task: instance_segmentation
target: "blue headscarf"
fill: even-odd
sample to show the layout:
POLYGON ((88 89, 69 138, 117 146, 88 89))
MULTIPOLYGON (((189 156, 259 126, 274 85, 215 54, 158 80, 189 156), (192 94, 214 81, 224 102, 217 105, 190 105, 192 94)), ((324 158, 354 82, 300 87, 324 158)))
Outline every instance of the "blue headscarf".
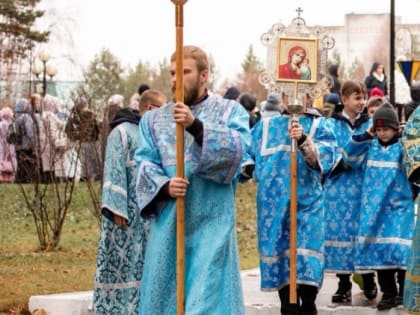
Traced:
POLYGON ((28 100, 24 98, 21 98, 17 100, 15 108, 15 113, 30 113, 31 109, 31 107, 28 103, 28 100), (24 107, 28 104, 28 106, 26 108, 24 107))

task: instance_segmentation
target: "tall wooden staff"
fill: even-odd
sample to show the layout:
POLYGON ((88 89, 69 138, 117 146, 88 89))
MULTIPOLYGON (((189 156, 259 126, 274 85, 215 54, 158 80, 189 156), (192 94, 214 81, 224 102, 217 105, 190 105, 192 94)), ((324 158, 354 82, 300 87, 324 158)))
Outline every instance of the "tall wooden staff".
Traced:
MULTIPOLYGON (((290 263, 289 276, 290 280, 289 301, 292 304, 297 304, 297 286, 296 282, 297 274, 297 140, 292 138, 290 162, 291 171, 290 176, 290 240, 289 251, 290 263)), ((291 125, 295 121, 297 121, 297 114, 301 112, 303 107, 297 100, 297 82, 295 82, 295 104, 288 105, 288 109, 291 115, 291 125)))
MULTIPOLYGON (((177 315, 184 315, 184 295, 185 281, 184 258, 185 254, 184 243, 184 197, 177 197, 176 202, 177 209, 176 214, 176 241, 177 265, 176 270, 177 292, 177 315)), ((184 61, 183 48, 183 6, 188 0, 170 0, 175 4, 176 36, 176 93, 175 98, 176 102, 184 102, 183 61, 184 61)), ((176 128, 176 177, 184 177, 184 129, 181 123, 177 123, 176 128)))

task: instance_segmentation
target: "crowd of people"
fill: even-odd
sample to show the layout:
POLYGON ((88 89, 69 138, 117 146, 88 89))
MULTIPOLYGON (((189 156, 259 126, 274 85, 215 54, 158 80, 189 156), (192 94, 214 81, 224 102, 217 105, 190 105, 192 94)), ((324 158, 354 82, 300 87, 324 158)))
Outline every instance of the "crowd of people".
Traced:
POLYGON ((2 173, 1 182, 13 182, 22 184, 31 183, 45 183, 60 182, 72 179, 77 180, 94 178, 100 174, 99 165, 100 165, 99 138, 101 123, 94 112, 88 109, 88 104, 85 98, 78 99, 70 113, 60 110, 57 98, 47 94, 43 97, 36 93, 27 98, 21 98, 17 100, 14 109, 5 106, 1 112, 0 150, 3 161, 11 162, 13 166, 10 170, 11 177, 2 173))
MULTIPOLYGON (((231 86, 222 97, 208 90, 209 62, 206 53, 197 46, 184 46, 184 102, 168 99, 159 91, 142 84, 126 105, 122 96, 117 94, 110 97, 103 121, 99 121, 85 98, 79 98, 65 122, 57 116, 55 98, 34 96, 16 101, 15 114, 7 107, 0 111, 1 155, 13 162, 17 182, 27 182, 37 176, 44 182, 56 177, 67 178, 78 176, 90 181, 98 175, 99 159, 104 156, 101 229, 94 286, 93 308, 96 314, 177 314, 176 285, 176 232, 177 198, 183 198, 185 215, 185 314, 245 314, 240 274, 236 230, 235 195, 238 184, 251 180, 256 182, 257 230, 262 291, 278 291, 282 314, 317 315, 316 299, 326 271, 337 275, 337 290, 330 300, 334 303, 352 303, 352 288, 356 276, 367 300, 374 300, 381 293, 377 310, 387 310, 402 304, 412 312, 420 311, 417 303, 420 286, 418 264, 420 228, 415 226, 414 204, 419 190, 420 83, 411 85, 412 101, 406 105, 402 122, 389 98, 383 64, 375 62, 365 82, 354 80, 339 81, 337 64, 329 68, 334 83, 324 100, 324 109, 315 108, 309 94, 305 95, 301 112, 290 111, 287 93, 271 93, 259 105, 253 94, 231 86), (290 301, 291 205, 294 201, 297 207, 296 269, 297 303, 290 301), (24 129, 22 142, 13 146, 4 140, 12 120, 21 122, 24 129), (184 177, 177 173, 176 124, 183 126, 183 147, 184 177), (291 166, 296 163, 296 178, 290 175, 291 166), (293 180, 297 186, 296 199, 292 195, 293 180), (69 167, 77 158, 81 168, 69 167), (75 154, 75 144, 79 144, 81 155, 75 154), (103 130, 104 147, 98 144, 103 130)), ((174 53, 171 58, 171 79, 174 95, 177 77, 174 53)))

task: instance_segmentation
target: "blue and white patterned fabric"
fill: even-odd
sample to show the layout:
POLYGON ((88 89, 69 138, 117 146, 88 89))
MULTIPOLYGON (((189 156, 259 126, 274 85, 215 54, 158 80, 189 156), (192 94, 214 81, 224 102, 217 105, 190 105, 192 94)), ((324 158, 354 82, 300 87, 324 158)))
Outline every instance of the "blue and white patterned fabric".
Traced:
MULTIPOLYGON (((284 115, 266 118, 256 124, 252 130, 252 144, 249 154, 255 163, 254 178, 258 182, 257 203, 258 241, 260 259, 261 281, 261 289, 265 291, 277 291, 289 283, 290 215, 290 181, 291 141, 288 131, 290 115, 284 115)), ((328 172, 333 165, 335 141, 332 131, 325 125, 326 119, 308 115, 300 115, 298 119, 308 137, 304 143, 308 141, 315 143, 317 158, 317 167, 311 168, 305 160, 300 149, 297 153, 297 278, 297 283, 321 287, 323 276, 324 259, 323 254, 324 230, 324 217, 321 178, 322 174, 328 172)))
MULTIPOLYGON (((404 307, 409 314, 420 314, 420 211, 418 210, 420 206, 420 200, 417 195, 416 204, 417 202, 417 217, 410 255, 408 261, 404 290, 404 307)), ((403 140, 405 151, 406 163, 406 170, 410 180, 417 181, 418 185, 418 178, 414 178, 417 172, 418 175, 420 163, 420 106, 415 110, 411 115, 405 125, 403 133, 403 140)))
MULTIPOLYGON (((241 169, 242 158, 250 143, 249 124, 249 116, 240 104, 210 95, 207 99, 191 108, 193 115, 203 122, 203 142, 201 147, 188 132, 184 131, 184 173, 189 182, 185 199, 185 314, 241 315, 245 314, 239 267, 235 217, 235 188, 241 169)), ((149 242, 147 248, 139 314, 158 314, 173 315, 177 314, 176 305, 176 203, 174 198, 161 203, 152 219, 149 242)), ((176 175, 176 127, 173 117, 173 103, 169 103, 157 110, 149 112, 143 117, 139 128, 141 141, 139 149, 136 153, 136 160, 139 164, 137 183, 137 199, 142 215, 146 214, 147 207, 152 203, 162 186, 176 175)))
POLYGON ((127 227, 123 229, 118 226, 112 221, 112 217, 102 217, 100 239, 97 260, 97 265, 94 288, 94 297, 93 302, 95 314, 138 314, 138 308, 145 251, 149 226, 149 222, 141 218, 138 212, 135 195, 136 163, 134 159, 134 155, 139 143, 137 124, 125 122, 114 128, 108 137, 104 170, 102 197, 102 209, 107 208, 110 215, 116 214, 125 218, 128 222, 127 227))
POLYGON ((324 184, 325 229, 325 271, 329 272, 344 273, 351 273, 355 271, 355 244, 358 228, 360 209, 360 203, 363 174, 360 170, 350 169, 337 173, 335 173, 342 158, 342 150, 347 143, 351 138, 352 134, 362 134, 371 124, 370 120, 361 121, 354 129, 347 120, 343 119, 329 118, 328 121, 335 135, 337 142, 337 151, 335 164, 332 171, 325 179, 324 184))
POLYGON ((405 169, 405 161, 402 141, 398 141, 386 147, 380 144, 377 137, 361 139, 354 137, 345 147, 343 156, 344 162, 356 169, 361 169, 363 173, 359 227, 356 243, 356 257, 355 268, 360 270, 367 269, 406 269, 414 227, 414 207, 410 185, 405 169))

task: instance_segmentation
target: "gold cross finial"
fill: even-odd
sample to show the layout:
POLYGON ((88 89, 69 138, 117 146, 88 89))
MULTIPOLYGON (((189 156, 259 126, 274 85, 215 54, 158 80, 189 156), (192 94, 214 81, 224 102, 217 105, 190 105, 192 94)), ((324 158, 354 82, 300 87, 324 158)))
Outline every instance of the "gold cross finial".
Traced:
POLYGON ((303 11, 304 10, 300 7, 299 6, 296 10, 296 11, 298 14, 298 18, 300 18, 300 16, 303 11))

